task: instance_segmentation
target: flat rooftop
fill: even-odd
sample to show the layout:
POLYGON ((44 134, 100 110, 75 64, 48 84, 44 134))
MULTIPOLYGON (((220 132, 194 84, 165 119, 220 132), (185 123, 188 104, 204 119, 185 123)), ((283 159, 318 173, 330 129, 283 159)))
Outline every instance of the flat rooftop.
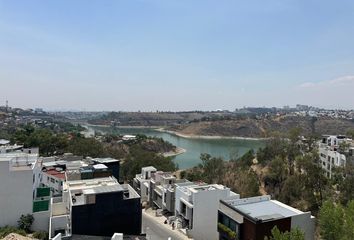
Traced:
POLYGON ((256 197, 240 199, 226 200, 222 202, 224 202, 246 215, 254 219, 259 220, 263 220, 263 221, 289 217, 290 217, 305 213, 294 208, 275 200, 271 200, 270 196, 259 196, 261 197, 256 197))
POLYGON ((0 154, 0 162, 8 162, 9 164, 10 170, 14 171, 17 170, 32 170, 36 164, 38 159, 38 154, 36 153, 32 153, 14 152, 10 152, 12 153, 8 153, 0 154))
POLYGON ((80 190, 95 189, 95 191, 104 192, 118 191, 123 190, 123 189, 117 181, 117 180, 111 177, 107 177, 103 178, 98 178, 92 179, 78 180, 68 181, 64 184, 65 188, 71 191, 80 190))
POLYGON ((82 205, 87 204, 88 199, 84 196, 90 195, 94 195, 103 193, 118 192, 124 192, 124 199, 132 198, 136 198, 140 197, 135 191, 132 187, 127 184, 122 185, 118 183, 116 179, 112 177, 107 177, 103 178, 90 179, 70 181, 64 182, 64 188, 63 186, 64 191, 68 190, 72 198, 72 202, 74 206, 77 205, 82 205))
POLYGON ((94 158, 91 160, 101 163, 107 163, 120 162, 120 160, 112 158, 94 158))
POLYGON ((192 182, 184 182, 182 183, 177 183, 176 186, 178 189, 187 194, 195 193, 203 191, 206 191, 223 190, 228 188, 224 186, 219 184, 207 184, 203 182, 194 183, 192 182))

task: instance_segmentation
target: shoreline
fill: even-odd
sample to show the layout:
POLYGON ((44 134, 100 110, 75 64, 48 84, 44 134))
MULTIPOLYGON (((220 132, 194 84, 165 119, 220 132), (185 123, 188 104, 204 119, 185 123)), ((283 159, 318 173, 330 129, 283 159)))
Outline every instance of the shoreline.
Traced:
POLYGON ((157 128, 156 131, 168 133, 179 137, 190 139, 228 139, 247 140, 252 140, 257 141, 266 140, 270 138, 262 138, 248 137, 230 136, 217 136, 205 135, 201 135, 183 134, 175 131, 167 130, 166 130, 162 128, 157 128))
MULTIPOLYGON (((131 128, 134 129, 152 129, 160 132, 167 133, 180 137, 188 139, 228 139, 245 140, 249 140, 258 141, 267 140, 270 138, 250 137, 230 136, 224 136, 200 135, 186 134, 180 133, 175 131, 167 130, 160 126, 116 126, 116 128, 127 129, 131 128)), ((105 128, 112 127, 114 126, 106 125, 98 125, 88 124, 86 126, 97 127, 101 127, 105 128)))
POLYGON ((172 151, 163 153, 161 154, 165 157, 172 157, 185 153, 187 150, 183 148, 179 147, 176 147, 175 151, 172 151))

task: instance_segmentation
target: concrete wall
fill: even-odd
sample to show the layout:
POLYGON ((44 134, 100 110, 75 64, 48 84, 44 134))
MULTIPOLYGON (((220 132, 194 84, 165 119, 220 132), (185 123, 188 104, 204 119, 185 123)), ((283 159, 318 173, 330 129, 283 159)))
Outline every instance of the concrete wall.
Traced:
POLYGON ((17 226, 17 222, 22 214, 31 214, 33 205, 33 174, 32 170, 18 171, 9 171, 9 161, 0 161, 0 227, 7 225, 13 226, 17 226))
POLYGON ((198 193, 194 194, 193 199, 194 208, 193 209, 193 227, 191 231, 190 231, 194 239, 213 240, 218 239, 217 224, 217 220, 219 204, 220 199, 226 199, 229 195, 230 192, 228 188, 223 190, 199 191, 198 193))
POLYGON ((50 211, 41 211, 43 212, 39 212, 33 213, 34 221, 31 228, 34 231, 44 231, 48 232, 49 230, 49 221, 50 211))
POLYGON ((305 239, 308 240, 312 240, 314 239, 315 227, 315 218, 313 217, 311 217, 311 212, 307 212, 302 214, 294 216, 291 219, 291 227, 292 229, 297 227, 302 231, 305 233, 305 239))

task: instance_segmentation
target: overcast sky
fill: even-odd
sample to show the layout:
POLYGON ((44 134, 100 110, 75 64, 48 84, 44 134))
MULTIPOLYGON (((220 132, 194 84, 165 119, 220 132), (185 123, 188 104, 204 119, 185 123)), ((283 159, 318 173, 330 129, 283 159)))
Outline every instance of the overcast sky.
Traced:
POLYGON ((260 0, 256 1, 220 0, 124 0, 86 1, 0 0, 0 106, 8 99, 10 106, 52 109, 103 110, 194 110, 233 109, 245 106, 292 106, 298 103, 330 108, 354 108, 354 0, 260 0))

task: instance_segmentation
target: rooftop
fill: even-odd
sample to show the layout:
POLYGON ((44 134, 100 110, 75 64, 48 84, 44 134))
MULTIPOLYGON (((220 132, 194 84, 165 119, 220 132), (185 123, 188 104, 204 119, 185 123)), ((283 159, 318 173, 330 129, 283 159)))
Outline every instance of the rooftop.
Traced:
POLYGON ((291 207, 287 205, 275 200, 271 200, 270 196, 265 196, 255 197, 240 199, 224 200, 223 202, 227 204, 235 209, 240 212, 256 220, 263 220, 261 221, 272 220, 282 218, 289 217, 301 214, 303 214, 303 212, 297 209, 291 207))
POLYGON ((13 153, 8 153, 0 154, 0 162, 9 162, 9 166, 11 171, 22 170, 32 170, 36 164, 38 159, 38 154, 36 153, 31 153, 15 152, 11 152, 13 153))
POLYGON ((65 171, 61 170, 54 169, 50 169, 44 172, 47 173, 45 174, 51 175, 55 177, 60 179, 65 180, 65 171))
POLYGON ((90 201, 86 196, 90 195, 94 195, 103 193, 118 192, 124 192, 124 198, 136 198, 140 197, 135 191, 132 187, 127 184, 120 185, 114 177, 104 177, 106 178, 101 178, 81 180, 69 181, 65 182, 63 187, 64 191, 69 191, 71 196, 73 205, 82 205, 86 204, 90 201))
POLYGON ((120 162, 120 160, 112 158, 94 158, 91 160, 101 163, 109 163, 116 162, 120 162))

